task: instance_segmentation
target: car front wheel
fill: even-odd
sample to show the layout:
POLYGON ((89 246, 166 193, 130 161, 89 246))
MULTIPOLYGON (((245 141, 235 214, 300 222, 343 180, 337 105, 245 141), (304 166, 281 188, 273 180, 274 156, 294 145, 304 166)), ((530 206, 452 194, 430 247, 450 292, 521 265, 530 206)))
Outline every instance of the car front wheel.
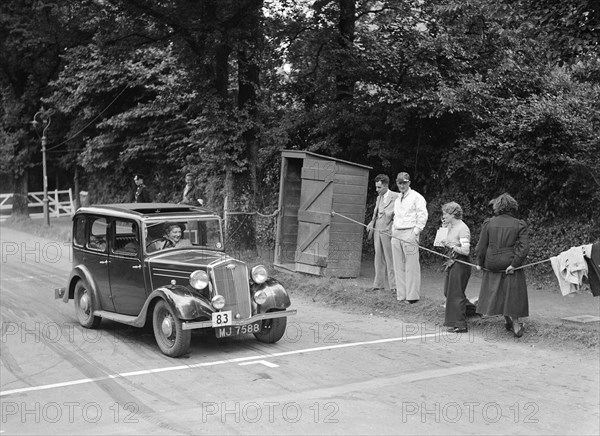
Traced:
POLYGON ((280 340, 284 334, 286 329, 287 323, 287 317, 283 317, 279 318, 275 318, 262 321, 261 329, 260 332, 253 334, 258 341, 266 343, 274 343, 280 340))
POLYGON ((95 316, 93 314, 93 310, 92 297, 91 293, 83 281, 79 280, 76 285, 74 292, 74 300, 76 312, 79 322, 84 327, 94 329, 100 325, 101 321, 101 317, 95 316))
POLYGON ((153 325, 154 333, 158 346, 164 354, 172 357, 176 357, 180 356, 188 351, 191 341, 191 330, 183 330, 182 322, 175 315, 172 309, 163 299, 156 304, 153 313, 153 325))

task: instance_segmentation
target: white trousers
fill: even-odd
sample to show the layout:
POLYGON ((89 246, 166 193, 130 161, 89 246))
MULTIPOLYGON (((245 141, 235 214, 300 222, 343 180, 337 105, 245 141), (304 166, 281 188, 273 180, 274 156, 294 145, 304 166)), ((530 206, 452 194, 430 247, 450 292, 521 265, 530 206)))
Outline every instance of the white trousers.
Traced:
POLYGON ((398 300, 420 300, 421 272, 419 257, 418 239, 412 229, 393 230, 392 247, 393 258, 398 300))

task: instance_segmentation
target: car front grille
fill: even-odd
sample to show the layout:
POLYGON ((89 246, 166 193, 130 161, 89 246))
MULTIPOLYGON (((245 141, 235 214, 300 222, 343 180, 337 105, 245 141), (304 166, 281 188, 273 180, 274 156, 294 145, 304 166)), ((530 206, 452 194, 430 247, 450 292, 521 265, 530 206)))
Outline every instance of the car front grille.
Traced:
POLYGON ((245 264, 236 260, 232 260, 217 266, 213 268, 214 277, 215 293, 224 296, 226 302, 223 311, 231 310, 234 318, 239 314, 241 320, 251 316, 251 307, 248 272, 245 264))

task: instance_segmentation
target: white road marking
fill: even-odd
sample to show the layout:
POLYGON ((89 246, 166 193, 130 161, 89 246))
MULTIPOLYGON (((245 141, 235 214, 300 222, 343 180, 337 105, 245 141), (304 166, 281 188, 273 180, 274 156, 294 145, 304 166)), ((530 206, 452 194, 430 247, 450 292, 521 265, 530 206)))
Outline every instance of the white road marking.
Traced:
POLYGON ((263 360, 259 360, 257 361, 249 362, 239 363, 240 366, 242 366, 254 364, 261 364, 271 368, 275 368, 280 366, 279 365, 263 360))
POLYGON ((276 357, 310 353, 345 348, 386 343, 395 342, 404 342, 417 339, 424 339, 439 336, 439 332, 430 334, 382 339, 341 344, 290 351, 270 354, 265 354, 231 359, 161 368, 136 371, 107 375, 101 377, 89 378, 65 382, 0 391, 0 397, 28 392, 52 389, 64 387, 97 382, 111 379, 126 378, 157 373, 184 370, 242 362, 269 359, 276 357))
POLYGON ((59 274, 51 274, 49 275, 34 275, 15 277, 3 277, 1 282, 21 282, 35 280, 39 280, 52 279, 59 278, 64 279, 65 275, 63 274, 57 275, 59 274))

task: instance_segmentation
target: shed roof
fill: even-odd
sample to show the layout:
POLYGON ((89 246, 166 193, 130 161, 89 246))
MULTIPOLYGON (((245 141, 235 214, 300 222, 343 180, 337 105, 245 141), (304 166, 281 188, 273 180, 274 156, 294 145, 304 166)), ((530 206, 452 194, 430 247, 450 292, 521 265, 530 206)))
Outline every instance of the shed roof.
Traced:
POLYGON ((373 168, 372 167, 340 159, 328 156, 322 155, 308 151, 302 150, 282 150, 282 157, 300 158, 304 158, 307 156, 311 156, 316 157, 327 160, 334 161, 358 167, 364 168, 369 170, 373 168))

